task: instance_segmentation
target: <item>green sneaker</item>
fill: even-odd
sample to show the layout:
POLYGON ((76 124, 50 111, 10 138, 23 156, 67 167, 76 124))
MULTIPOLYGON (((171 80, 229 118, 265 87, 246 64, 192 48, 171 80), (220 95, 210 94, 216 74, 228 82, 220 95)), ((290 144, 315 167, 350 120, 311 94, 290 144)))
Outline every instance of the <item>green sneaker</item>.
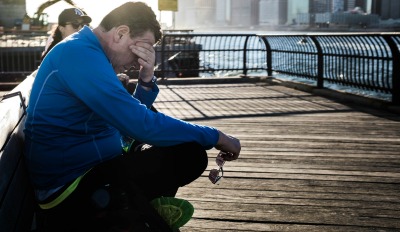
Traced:
POLYGON ((172 197, 161 197, 153 200, 150 203, 173 230, 177 230, 188 222, 191 218, 194 212, 194 208, 192 204, 186 200, 172 197))

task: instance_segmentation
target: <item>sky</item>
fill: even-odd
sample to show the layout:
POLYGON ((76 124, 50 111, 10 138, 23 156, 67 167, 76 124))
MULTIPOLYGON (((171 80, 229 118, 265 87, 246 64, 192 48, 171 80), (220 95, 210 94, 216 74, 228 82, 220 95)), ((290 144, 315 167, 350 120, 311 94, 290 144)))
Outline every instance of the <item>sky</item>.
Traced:
MULTIPOLYGON (((91 26, 95 27, 99 24, 101 20, 108 12, 129 0, 74 0, 75 4, 79 7, 83 9, 92 19, 91 26)), ((49 15, 49 23, 56 23, 59 15, 63 9, 67 8, 71 8, 72 6, 63 1, 61 1, 49 7, 43 11, 49 15)), ((169 27, 171 23, 172 13, 170 12, 162 12, 162 16, 158 10, 158 0, 140 0, 145 2, 152 8, 156 15, 158 19, 162 19, 161 23, 166 23, 169 27)), ((46 2, 46 0, 26 0, 26 8, 28 15, 32 17, 42 3, 46 2)))

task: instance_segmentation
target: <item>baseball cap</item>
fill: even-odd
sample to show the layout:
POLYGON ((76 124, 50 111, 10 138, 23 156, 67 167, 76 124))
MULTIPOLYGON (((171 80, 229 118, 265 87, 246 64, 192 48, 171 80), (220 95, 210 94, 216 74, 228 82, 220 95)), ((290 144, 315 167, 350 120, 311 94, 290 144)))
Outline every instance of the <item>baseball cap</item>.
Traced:
POLYGON ((63 10, 60 14, 58 18, 58 24, 63 25, 68 22, 73 22, 79 20, 77 19, 82 19, 84 23, 90 23, 92 20, 89 16, 85 15, 80 9, 76 8, 70 8, 63 10))

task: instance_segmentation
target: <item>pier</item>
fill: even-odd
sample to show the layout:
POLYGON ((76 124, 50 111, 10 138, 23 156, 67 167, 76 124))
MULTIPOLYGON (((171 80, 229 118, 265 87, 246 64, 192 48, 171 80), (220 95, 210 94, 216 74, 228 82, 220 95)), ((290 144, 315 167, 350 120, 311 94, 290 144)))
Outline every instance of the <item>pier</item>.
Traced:
POLYGON ((215 160, 217 153, 215 149, 209 151, 209 164, 205 173, 197 180, 179 190, 178 197, 189 200, 195 207, 193 219, 181 229, 182 232, 205 231, 311 231, 319 232, 328 231, 400 231, 400 114, 377 107, 368 107, 346 94, 339 94, 328 91, 318 94, 289 87, 284 83, 271 80, 244 82, 242 78, 232 78, 219 83, 201 84, 192 79, 193 84, 170 80, 160 84, 160 94, 155 105, 159 111, 189 121, 216 127, 239 138, 243 147, 239 160, 224 163, 224 178, 220 185, 213 185, 208 179, 208 171, 216 167, 215 160))
MULTIPOLYGON (((241 139, 242 151, 238 160, 225 163, 223 181, 218 185, 213 185, 208 179, 208 171, 216 167, 215 160, 218 150, 208 150, 209 158, 208 168, 199 179, 180 189, 177 196, 190 201, 195 209, 193 217, 181 230, 182 232, 253 231, 333 232, 342 231, 400 231, 400 142, 399 69, 398 65, 400 37, 399 33, 392 34, 336 35, 332 36, 311 34, 289 35, 237 35, 217 34, 167 35, 170 39, 189 38, 197 43, 180 52, 181 57, 199 51, 199 62, 194 72, 201 73, 203 77, 166 77, 170 73, 184 73, 191 70, 179 67, 173 71, 170 63, 162 62, 178 52, 172 47, 160 47, 162 54, 158 68, 160 93, 155 105, 158 111, 187 121, 216 127, 241 139), (391 100, 384 100, 332 90, 324 87, 327 82, 391 94, 391 100), (315 81, 317 85, 308 85, 276 78, 276 72, 303 77, 315 81), (370 51, 385 51, 376 53, 366 52, 362 44, 366 41, 377 41, 370 44, 379 44, 370 51), (196 44, 209 44, 210 38, 226 47, 202 46, 200 52, 196 44), (232 47, 227 45, 226 38, 233 39, 232 47), (230 72, 236 75, 217 76, 224 72, 230 72), (337 64, 333 68, 326 64, 337 64)), ((1 89, 0 96, 10 91, 1 89)), ((22 75, 31 69, 27 69, 17 74, 22 75)), ((2 52, 3 57, 7 57, 8 53, 2 52)))
POLYGON ((215 160, 218 151, 214 149, 208 151, 209 158, 208 168, 199 179, 180 189, 177 196, 188 200, 194 205, 195 211, 192 219, 181 230, 182 232, 211 231, 308 231, 322 232, 327 231, 400 231, 400 109, 373 99, 362 98, 330 90, 320 90, 268 77, 231 77, 218 79, 190 78, 173 78, 159 81, 160 93, 155 105, 158 111, 188 121, 216 127, 240 139, 242 146, 241 154, 238 160, 225 163, 223 179, 219 185, 213 185, 208 179, 209 170, 216 167, 215 160))

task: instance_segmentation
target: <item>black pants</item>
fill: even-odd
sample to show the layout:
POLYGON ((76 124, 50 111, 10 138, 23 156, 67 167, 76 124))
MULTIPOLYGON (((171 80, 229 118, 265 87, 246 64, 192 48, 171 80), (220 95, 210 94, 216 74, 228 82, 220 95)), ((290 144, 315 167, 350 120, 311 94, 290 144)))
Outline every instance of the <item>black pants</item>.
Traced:
POLYGON ((59 205, 51 209, 38 211, 38 231, 110 231, 111 226, 120 226, 132 222, 132 211, 126 209, 138 206, 132 204, 134 197, 143 197, 141 201, 150 201, 155 198, 163 196, 175 196, 179 187, 186 185, 198 178, 206 169, 208 160, 206 151, 198 143, 186 143, 169 147, 152 147, 134 152, 130 152, 98 165, 85 175, 75 191, 59 205), (99 202, 94 200, 94 195, 99 196, 106 192, 110 194, 99 202), (131 219, 126 221, 123 217, 131 219))

